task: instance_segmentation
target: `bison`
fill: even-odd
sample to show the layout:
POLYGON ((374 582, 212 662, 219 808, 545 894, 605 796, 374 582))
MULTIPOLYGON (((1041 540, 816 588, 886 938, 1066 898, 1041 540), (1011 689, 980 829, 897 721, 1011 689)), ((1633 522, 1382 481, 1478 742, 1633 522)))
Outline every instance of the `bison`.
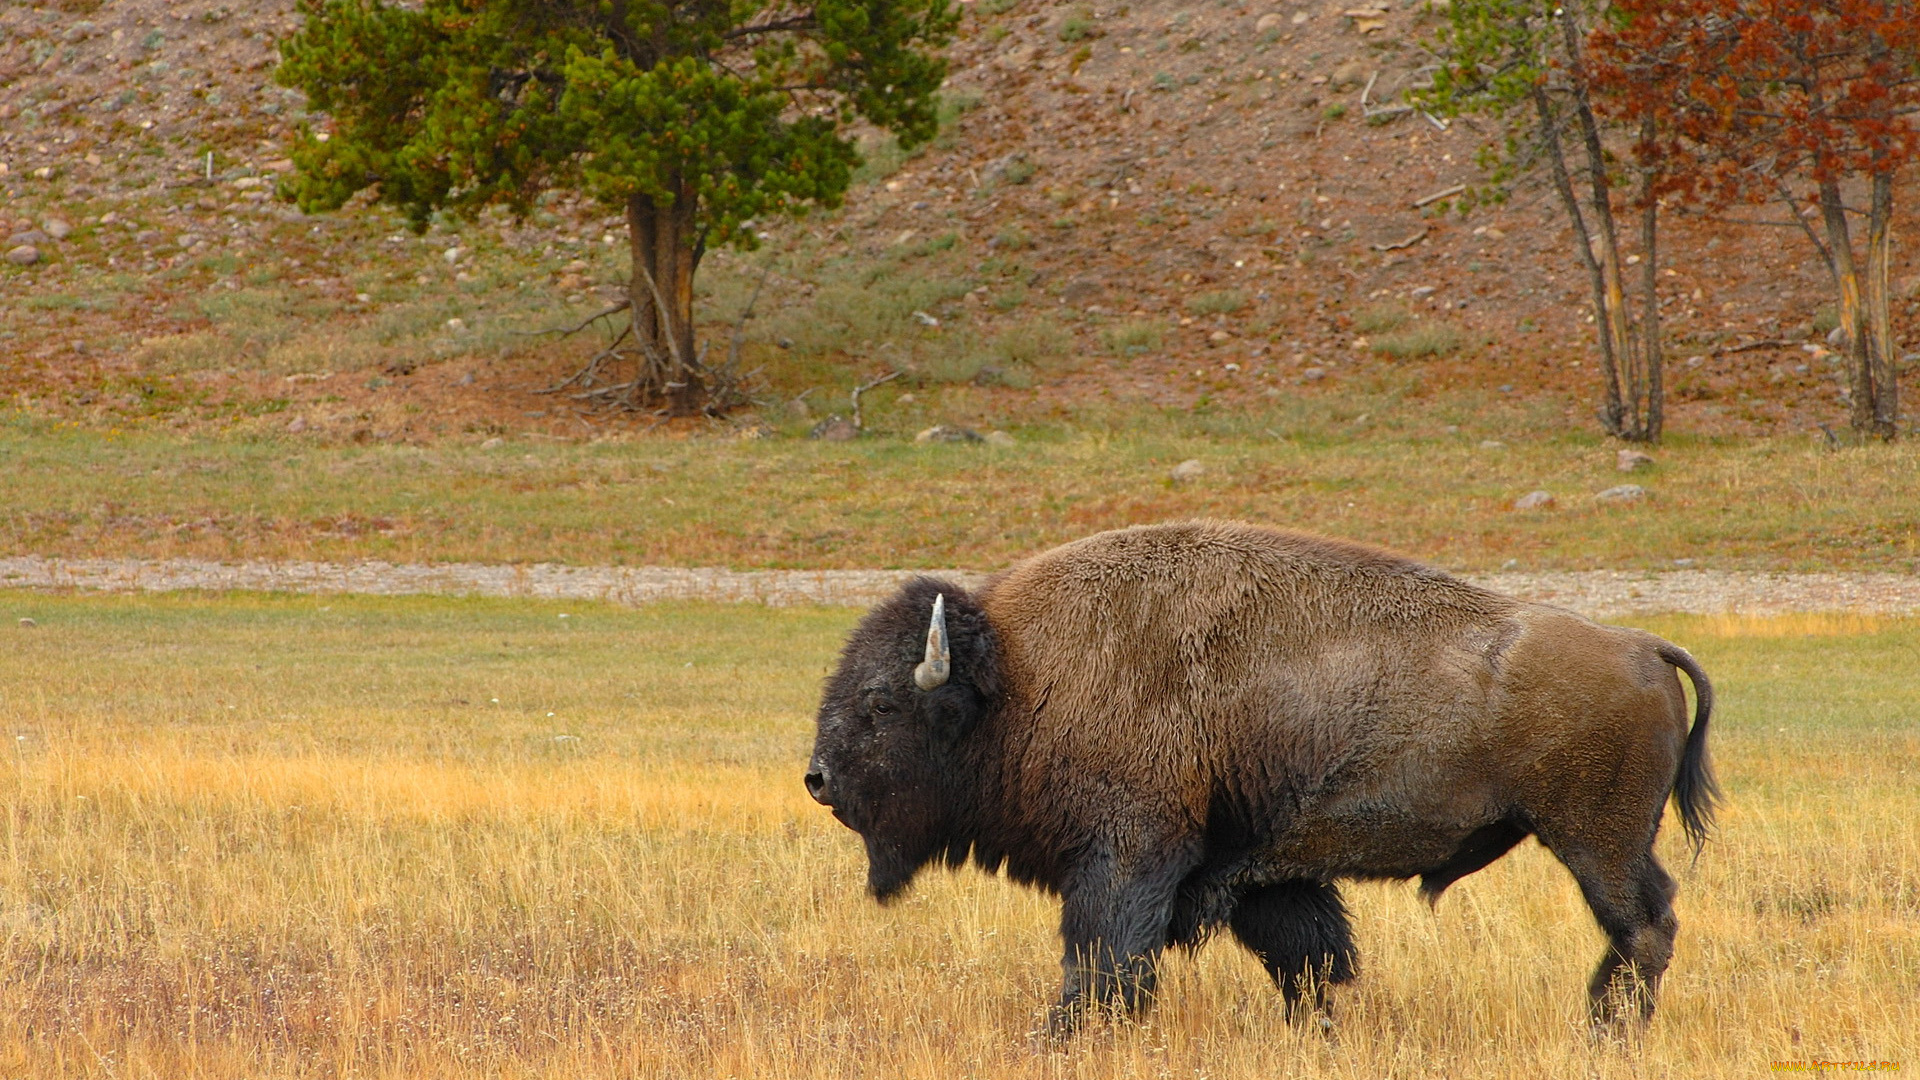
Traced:
POLYGON ((1705 752, 1712 688, 1688 652, 1655 636, 1488 591, 1411 560, 1359 544, 1237 523, 1190 522, 1104 532, 1027 559, 974 591, 918 577, 863 618, 826 683, 805 788, 865 841, 871 894, 886 903, 930 863, 973 863, 1061 897, 1064 983, 1049 1023, 1066 1034, 1091 1007, 1138 1011, 1152 1001, 1157 957, 1168 946, 1193 947, 1223 926, 1260 959, 1295 1017, 1325 1008, 1324 987, 1353 979, 1358 959, 1337 881, 1418 878, 1428 901, 1534 835, 1569 869, 1610 943, 1588 988, 1596 1025, 1647 1020, 1675 938, 1674 883, 1651 851, 1669 794, 1696 852, 1708 832, 1718 793, 1705 752), (1690 728, 1677 670, 1687 673, 1698 701, 1690 728))

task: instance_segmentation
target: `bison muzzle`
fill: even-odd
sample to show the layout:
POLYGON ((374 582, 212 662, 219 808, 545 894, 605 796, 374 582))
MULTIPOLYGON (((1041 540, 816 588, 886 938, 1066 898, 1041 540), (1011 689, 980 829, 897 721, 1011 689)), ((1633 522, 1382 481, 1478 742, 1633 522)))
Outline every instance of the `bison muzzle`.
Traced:
POLYGON ((1376 548, 1241 524, 1202 521, 1107 532, 1034 556, 975 592, 920 577, 864 617, 825 687, 806 789, 866 842, 871 893, 884 902, 900 894, 924 865, 974 863, 1061 896, 1064 982, 1052 1026, 1069 1031, 1090 1008, 1142 1009, 1152 998, 1157 958, 1167 946, 1194 946, 1223 926, 1258 957, 1284 994, 1290 1014, 1324 1006, 1324 987, 1353 979, 1358 963, 1338 880, 1416 878, 1428 900, 1534 835, 1569 869, 1610 943, 1588 989, 1596 1023, 1647 1019, 1675 937, 1674 884, 1651 851, 1670 794, 1695 849, 1705 839, 1717 794, 1704 747, 1713 693, 1703 672, 1685 650, 1639 630, 1604 626, 1562 609, 1507 598, 1376 548), (1691 729, 1677 669, 1687 674, 1698 698, 1691 729))

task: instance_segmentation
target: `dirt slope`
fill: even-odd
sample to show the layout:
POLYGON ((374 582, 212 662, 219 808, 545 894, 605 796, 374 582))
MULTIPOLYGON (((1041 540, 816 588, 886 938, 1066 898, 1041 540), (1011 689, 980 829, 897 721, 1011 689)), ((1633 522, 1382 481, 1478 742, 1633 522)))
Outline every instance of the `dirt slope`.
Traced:
MULTIPOLYGON (((975 0, 952 49, 948 97, 965 107, 940 143, 851 195, 843 213, 769 226, 770 248, 810 243, 817 259, 882 259, 890 250, 950 234, 981 283, 930 314, 983 332, 1048 311, 1069 332, 1071 356, 1033 387, 996 391, 1066 405, 1099 397, 1170 404, 1338 393, 1342 380, 1415 367, 1426 382, 1541 398, 1584 424, 1597 391, 1582 281, 1547 193, 1523 189, 1510 205, 1462 215, 1427 196, 1480 180, 1474 153, 1498 132, 1485 122, 1440 123, 1414 111, 1366 117, 1423 78, 1435 24, 1424 3, 1362 9, 1335 4, 1194 4, 1163 0, 1102 7, 975 0), (1377 352, 1382 337, 1425 328, 1456 350, 1412 359, 1377 352), (995 305, 994 259, 1021 263, 1018 308, 995 305)), ((297 25, 292 4, 71 0, 63 5, 0 9, 0 226, 40 247, 40 264, 0 267, 0 348, 11 390, 43 402, 78 402, 96 382, 144 363, 141 345, 207 325, 204 313, 176 302, 277 258, 316 301, 316 318, 371 321, 378 305, 344 269, 374 259, 382 222, 308 220, 268 196, 302 99, 272 83, 273 40, 297 25), (96 311, 84 294, 104 273, 145 301, 96 311), (55 217, 75 230, 67 240, 46 235, 55 217)), ((1793 230, 1676 218, 1666 233, 1675 431, 1801 431, 1845 421, 1837 371, 1811 324, 1825 296, 1824 270, 1793 230)), ((563 263, 601 230, 599 211, 562 202, 542 222, 477 225, 538 265, 525 273, 558 296, 592 294, 563 263)), ((525 424, 532 378, 460 383, 439 405, 525 424)), ((239 400, 267 393, 267 383, 238 371, 206 377, 195 393, 239 400)), ((789 274, 773 282, 773 304, 805 303, 809 284, 789 274)), ((529 360, 560 370, 575 354, 556 352, 529 360)), ((1901 301, 1899 331, 1906 332, 1915 307, 1901 301)), ((319 394, 273 381, 273 394, 319 394)), ((1911 266, 1894 275, 1911 295, 1911 266)), ((464 360, 455 348, 428 361, 464 360)))

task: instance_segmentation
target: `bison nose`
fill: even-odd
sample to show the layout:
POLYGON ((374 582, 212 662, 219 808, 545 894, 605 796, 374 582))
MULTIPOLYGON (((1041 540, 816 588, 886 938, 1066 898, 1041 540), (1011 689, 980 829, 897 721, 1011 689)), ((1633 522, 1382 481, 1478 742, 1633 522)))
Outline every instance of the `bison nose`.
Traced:
POLYGON ((810 796, 823 805, 832 806, 831 797, 828 785, 827 772, 825 768, 821 767, 807 773, 803 779, 810 796))

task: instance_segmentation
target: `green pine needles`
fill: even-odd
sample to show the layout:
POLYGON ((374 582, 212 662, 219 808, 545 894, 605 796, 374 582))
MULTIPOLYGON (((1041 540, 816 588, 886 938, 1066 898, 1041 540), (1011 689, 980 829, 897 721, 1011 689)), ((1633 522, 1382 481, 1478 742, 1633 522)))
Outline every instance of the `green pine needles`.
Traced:
POLYGON ((621 399, 681 416, 724 406, 715 394, 716 373, 696 353, 692 322, 692 281, 703 254, 718 245, 755 246, 750 221, 839 204, 860 157, 844 129, 858 118, 890 130, 908 147, 937 132, 937 92, 947 65, 934 51, 948 40, 958 18, 948 0, 689 0, 430 0, 400 8, 374 0, 301 0, 304 28, 284 45, 278 81, 304 91, 331 129, 301 131, 286 192, 305 210, 331 210, 368 187, 422 227, 436 209, 468 216, 496 204, 524 215, 542 191, 559 188, 585 192, 626 215, 633 262, 628 301, 632 322, 610 354, 631 358, 637 368, 621 399))

